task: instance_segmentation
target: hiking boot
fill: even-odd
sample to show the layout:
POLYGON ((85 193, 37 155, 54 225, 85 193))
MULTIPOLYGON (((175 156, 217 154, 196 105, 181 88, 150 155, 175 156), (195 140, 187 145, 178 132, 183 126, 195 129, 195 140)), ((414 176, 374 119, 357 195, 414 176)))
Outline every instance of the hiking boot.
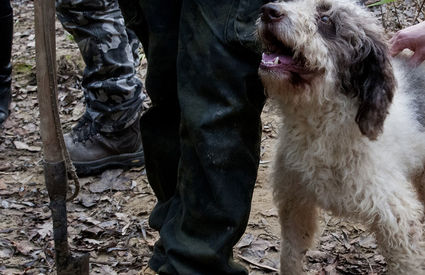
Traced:
POLYGON ((107 169, 116 168, 128 169, 132 167, 142 166, 144 163, 144 154, 141 139, 139 119, 129 127, 118 132, 106 133, 100 131, 96 129, 95 124, 87 115, 84 115, 70 133, 64 134, 64 140, 72 161, 75 167, 78 176, 86 176, 99 174, 107 169))
POLYGON ((0 17, 0 32, 4 40, 0 44, 0 127, 10 114, 9 107, 11 100, 11 76, 12 68, 10 60, 11 58, 12 36, 13 28, 13 18, 12 14, 0 17))

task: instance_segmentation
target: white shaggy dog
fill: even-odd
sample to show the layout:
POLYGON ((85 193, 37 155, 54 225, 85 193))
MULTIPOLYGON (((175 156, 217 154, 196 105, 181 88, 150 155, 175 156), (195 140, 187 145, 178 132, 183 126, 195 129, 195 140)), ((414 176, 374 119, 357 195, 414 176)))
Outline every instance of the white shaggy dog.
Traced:
POLYGON ((273 170, 274 199, 278 207, 282 233, 281 260, 281 273, 292 275, 303 274, 302 259, 306 251, 312 244, 317 225, 318 207, 329 210, 334 214, 356 220, 368 225, 375 234, 380 248, 388 263, 389 274, 425 274, 424 211, 425 194, 423 181, 417 180, 423 172, 425 157, 425 72, 424 67, 410 68, 406 65, 406 57, 389 58, 382 30, 373 15, 352 0, 294 0, 266 4, 262 10, 262 16, 258 23, 258 33, 265 49, 259 72, 268 95, 278 103, 283 119, 273 170))

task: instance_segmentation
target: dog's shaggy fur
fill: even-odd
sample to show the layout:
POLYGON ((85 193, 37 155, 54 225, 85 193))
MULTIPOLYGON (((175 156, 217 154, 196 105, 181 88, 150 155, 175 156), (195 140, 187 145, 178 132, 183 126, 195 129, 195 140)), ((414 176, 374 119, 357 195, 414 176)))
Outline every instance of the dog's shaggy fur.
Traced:
POLYGON ((317 225, 318 206, 335 214, 365 223, 375 233, 379 246, 387 261, 389 274, 425 274, 424 212, 425 194, 422 176, 425 158, 425 71, 423 67, 410 68, 406 65, 406 57, 401 56, 393 60, 389 57, 383 31, 375 18, 364 8, 348 0, 295 0, 270 3, 263 7, 263 13, 258 25, 258 32, 265 51, 259 72, 268 95, 278 103, 283 119, 273 170, 274 198, 278 208, 282 228, 281 273, 290 275, 303 274, 302 259, 306 251, 312 244, 317 225))

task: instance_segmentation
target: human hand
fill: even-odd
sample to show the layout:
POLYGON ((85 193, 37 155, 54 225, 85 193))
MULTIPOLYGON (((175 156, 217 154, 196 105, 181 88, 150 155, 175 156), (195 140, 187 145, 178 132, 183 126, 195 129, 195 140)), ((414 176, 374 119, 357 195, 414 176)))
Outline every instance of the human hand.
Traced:
POLYGON ((420 23, 404 29, 396 33, 389 41, 390 45, 390 53, 393 57, 406 48, 412 50, 414 53, 408 62, 413 66, 417 66, 421 64, 425 59, 425 21, 420 23))

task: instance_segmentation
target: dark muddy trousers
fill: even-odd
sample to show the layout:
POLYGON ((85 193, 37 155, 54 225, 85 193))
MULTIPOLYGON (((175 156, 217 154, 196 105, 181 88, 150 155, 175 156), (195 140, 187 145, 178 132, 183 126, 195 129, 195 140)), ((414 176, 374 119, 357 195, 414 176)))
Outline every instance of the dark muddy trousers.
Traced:
POLYGON ((9 106, 11 99, 11 74, 12 70, 11 61, 12 36, 13 30, 13 18, 11 5, 9 0, 0 0, 0 32, 2 40, 0 43, 0 126, 7 117, 9 113, 9 106))
POLYGON ((146 87, 154 106, 143 116, 141 125, 148 179, 159 200, 150 217, 150 226, 160 232, 160 241, 156 244, 153 256, 149 263, 152 269, 162 274, 248 274, 245 269, 233 261, 232 248, 246 229, 259 160, 261 128, 260 115, 264 102, 264 92, 257 73, 260 56, 255 40, 255 21, 258 17, 260 8, 266 1, 183 0, 179 1, 151 0, 121 0, 120 5, 128 25, 136 32, 144 47, 148 62, 146 87))

